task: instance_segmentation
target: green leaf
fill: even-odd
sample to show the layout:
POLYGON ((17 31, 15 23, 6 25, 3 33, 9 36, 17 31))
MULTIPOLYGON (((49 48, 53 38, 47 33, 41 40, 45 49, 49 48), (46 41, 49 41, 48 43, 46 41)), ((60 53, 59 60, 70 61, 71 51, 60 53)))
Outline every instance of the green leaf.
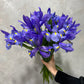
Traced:
POLYGON ((47 68, 47 80, 48 84, 49 84, 49 70, 47 68))
POLYGON ((53 77, 51 73, 49 73, 50 78, 53 80, 53 77))
POLYGON ((57 65, 55 65, 57 70, 64 71, 57 65))
POLYGON ((29 43, 25 41, 24 43, 29 44, 29 43))
POLYGON ((43 71, 44 67, 43 66, 40 72, 40 75, 43 71))
POLYGON ((33 48, 23 43, 22 46, 28 49, 32 50, 33 48))

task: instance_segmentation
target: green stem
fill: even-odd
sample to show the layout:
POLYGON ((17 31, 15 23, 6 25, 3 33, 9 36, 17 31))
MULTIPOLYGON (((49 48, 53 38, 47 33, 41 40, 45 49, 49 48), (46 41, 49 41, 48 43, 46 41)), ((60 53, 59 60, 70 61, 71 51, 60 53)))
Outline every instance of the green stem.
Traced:
MULTIPOLYGON (((43 74, 43 84, 44 84, 45 81, 48 82, 48 84, 49 84, 49 77, 53 80, 53 77, 50 71, 47 68, 44 64, 40 73, 42 73, 43 74), (43 73, 42 72, 43 72, 43 73)), ((43 56, 40 55, 43 59, 45 62, 49 62, 50 61, 54 51, 52 48, 50 57, 47 58, 43 58, 43 56)), ((40 54, 40 53, 38 52, 40 54)))
POLYGON ((55 65, 56 69, 62 71, 64 71, 57 65, 55 65))
POLYGON ((73 44, 70 40, 66 40, 70 43, 73 44))

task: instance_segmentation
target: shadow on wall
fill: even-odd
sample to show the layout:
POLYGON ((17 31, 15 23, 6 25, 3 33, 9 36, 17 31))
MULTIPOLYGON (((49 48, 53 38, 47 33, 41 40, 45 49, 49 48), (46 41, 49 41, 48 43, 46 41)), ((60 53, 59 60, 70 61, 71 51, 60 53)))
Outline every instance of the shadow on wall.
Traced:
MULTIPOLYGON (((25 69, 25 73, 22 74, 24 75, 21 75, 19 79, 21 80, 18 81, 17 79, 13 79, 13 84, 33 84, 31 83, 36 84, 43 84, 43 81, 42 74, 40 74, 40 73, 42 66, 40 55, 36 54, 36 56, 33 61, 34 61, 34 65, 33 66, 35 67, 30 66, 32 67, 26 66, 25 69)), ((61 53, 58 51, 54 57, 56 64, 62 68, 62 65, 61 53)), ((63 64, 63 67, 65 67, 68 73, 69 71, 71 74, 71 69, 70 69, 68 61, 67 60, 64 66, 63 64)), ((50 80, 50 84, 59 84, 54 81, 56 80, 50 80)), ((46 82, 45 84, 47 84, 46 82)))

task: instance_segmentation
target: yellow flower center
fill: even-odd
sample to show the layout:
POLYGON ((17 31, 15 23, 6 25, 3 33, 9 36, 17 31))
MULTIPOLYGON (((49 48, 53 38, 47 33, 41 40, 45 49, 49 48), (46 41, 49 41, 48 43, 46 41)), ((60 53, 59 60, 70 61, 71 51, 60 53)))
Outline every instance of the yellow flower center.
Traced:
POLYGON ((33 29, 36 31, 36 28, 33 29))
POLYGON ((16 32, 15 34, 17 34, 16 32))
POLYGON ((12 38, 10 36, 10 40, 12 40, 12 38))
POLYGON ((60 47, 58 46, 55 48, 58 49, 60 47))
POLYGON ((69 26, 66 27, 69 28, 69 26))
POLYGON ((62 37, 62 34, 59 35, 62 37))
POLYGON ((30 52, 29 55, 31 54, 30 52))
POLYGON ((58 29, 59 25, 57 25, 57 27, 58 29))
POLYGON ((48 50, 51 51, 51 49, 48 50))
POLYGON ((15 40, 14 42, 16 43, 18 41, 15 40))
POLYGON ((26 32, 29 30, 25 29, 26 32))
POLYGON ((55 31, 55 36, 57 34, 55 31))
POLYGON ((29 41, 32 41, 32 39, 29 39, 29 41))
POLYGON ((50 36, 48 35, 50 34, 46 33, 47 36, 50 36))
POLYGON ((10 46, 10 44, 7 45, 10 46))
POLYGON ((67 32, 65 30, 62 31, 67 32))

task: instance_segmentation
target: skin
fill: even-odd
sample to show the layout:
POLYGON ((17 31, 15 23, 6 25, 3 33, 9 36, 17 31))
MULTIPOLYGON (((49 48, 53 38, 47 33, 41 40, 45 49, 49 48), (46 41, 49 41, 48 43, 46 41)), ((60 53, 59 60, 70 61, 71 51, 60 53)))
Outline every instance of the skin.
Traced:
POLYGON ((55 65, 54 54, 49 62, 46 62, 42 59, 41 61, 47 68, 52 74, 54 77, 55 77, 57 73, 57 69, 56 69, 55 65))

